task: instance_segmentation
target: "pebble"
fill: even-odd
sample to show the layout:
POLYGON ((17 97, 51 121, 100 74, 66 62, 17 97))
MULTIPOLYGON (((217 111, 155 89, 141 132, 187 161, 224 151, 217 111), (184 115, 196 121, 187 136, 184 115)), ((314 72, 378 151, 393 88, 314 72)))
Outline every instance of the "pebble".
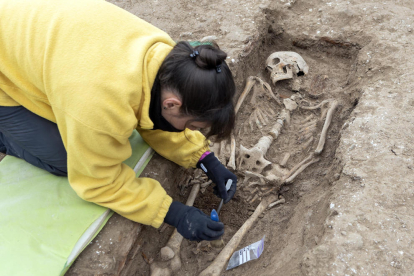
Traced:
POLYGON ((345 236, 347 235, 346 231, 341 231, 341 233, 344 237, 345 236))
POLYGON ((210 262, 214 261, 215 257, 215 255, 209 254, 208 254, 206 258, 207 261, 210 262))

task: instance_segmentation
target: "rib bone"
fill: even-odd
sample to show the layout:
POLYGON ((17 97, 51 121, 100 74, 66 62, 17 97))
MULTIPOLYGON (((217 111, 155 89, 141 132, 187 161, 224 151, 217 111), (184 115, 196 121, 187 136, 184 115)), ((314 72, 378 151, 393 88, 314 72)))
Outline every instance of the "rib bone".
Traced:
POLYGON ((287 121, 290 116, 290 112, 284 108, 281 113, 279 118, 270 131, 269 135, 263 136, 253 148, 249 149, 245 148, 244 146, 240 145, 239 163, 238 167, 240 168, 243 167, 243 169, 252 171, 256 173, 261 173, 265 167, 272 163, 268 161, 264 158, 266 153, 274 139, 277 139, 283 126, 285 121, 287 121))
POLYGON ((233 169, 234 170, 236 170, 235 155, 236 143, 235 138, 233 132, 231 135, 231 151, 229 161, 227 165, 229 167, 233 169))
POLYGON ((246 97, 251 90, 255 82, 255 77, 251 76, 250 76, 247 78, 246 85, 237 102, 235 109, 235 110, 236 115, 243 102, 246 97))

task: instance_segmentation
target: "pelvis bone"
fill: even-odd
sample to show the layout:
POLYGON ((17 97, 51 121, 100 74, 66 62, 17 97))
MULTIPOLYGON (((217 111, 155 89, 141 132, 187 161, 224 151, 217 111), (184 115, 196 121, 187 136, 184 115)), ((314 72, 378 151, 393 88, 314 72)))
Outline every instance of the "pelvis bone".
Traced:
POLYGON ((300 55, 294 52, 285 51, 277 52, 272 54, 267 58, 266 63, 266 69, 271 72, 271 79, 274 85, 277 81, 287 79, 292 79, 294 73, 297 74, 300 72, 307 74, 309 69, 308 65, 300 55))

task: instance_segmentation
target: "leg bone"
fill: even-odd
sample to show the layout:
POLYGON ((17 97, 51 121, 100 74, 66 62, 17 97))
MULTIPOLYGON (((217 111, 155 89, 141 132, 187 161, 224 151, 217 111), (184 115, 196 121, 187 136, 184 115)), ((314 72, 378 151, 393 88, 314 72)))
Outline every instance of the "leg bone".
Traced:
MULTIPOLYGON (((177 271, 181 268, 180 249, 183 238, 183 236, 175 229, 168 242, 166 246, 161 249, 161 259, 164 261, 170 261, 169 266, 173 272, 177 271)), ((171 275, 171 271, 167 269, 161 269, 157 263, 153 263, 151 266, 151 276, 164 276, 171 275), (170 274, 164 274, 168 272, 170 274)), ((193 206, 196 197, 200 189, 200 184, 194 184, 187 200, 186 205, 193 206)))
POLYGON ((304 170, 309 166, 319 161, 319 158, 312 158, 310 161, 304 164, 297 169, 289 178, 285 180, 285 183, 289 183, 293 182, 294 179, 304 170))
POLYGON ((316 154, 320 154, 322 151, 323 150, 326 139, 327 131, 330 125, 332 118, 333 114, 335 110, 338 105, 338 101, 334 101, 329 109, 327 113, 326 119, 323 128, 318 145, 315 151, 316 154))

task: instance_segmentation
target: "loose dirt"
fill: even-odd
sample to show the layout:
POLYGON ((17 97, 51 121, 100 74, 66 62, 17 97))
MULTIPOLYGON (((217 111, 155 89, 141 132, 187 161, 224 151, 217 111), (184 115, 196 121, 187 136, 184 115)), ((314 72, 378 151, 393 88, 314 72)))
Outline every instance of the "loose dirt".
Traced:
MULTIPOLYGON (((413 244, 414 212, 413 163, 414 149, 412 144, 414 103, 411 68, 413 68, 413 2, 409 0, 378 1, 326 0, 299 1, 291 0, 192 1, 188 0, 160 1, 140 1, 127 0, 111 2, 135 14, 166 31, 176 40, 196 40, 206 36, 215 36, 218 43, 229 55, 228 61, 237 82, 238 94, 242 91, 248 76, 258 76, 270 84, 269 73, 265 69, 265 59, 274 51, 293 51, 299 53, 309 65, 309 73, 291 80, 281 81, 271 88, 284 98, 301 94, 305 104, 315 105, 329 98, 340 102, 328 132, 326 144, 319 161, 309 167, 295 179, 293 184, 284 186, 276 192, 285 197, 286 203, 265 212, 240 244, 241 248, 266 236, 264 252, 260 258, 229 271, 224 275, 412 275, 414 253, 413 244)), ((104 229, 82 254, 66 275, 150 275, 149 263, 160 260, 159 251, 166 243, 173 230, 170 226, 155 229, 130 222, 115 214, 104 229), (116 244, 109 244, 109 239, 126 240, 129 232, 136 235, 122 253, 123 259, 112 258, 111 253, 117 251, 116 244), (96 244, 101 244, 107 254, 96 254, 96 244)), ((286 165, 289 169, 315 149, 324 122, 319 120, 313 133, 314 141, 306 145, 299 127, 306 118, 319 119, 322 111, 298 109, 292 113, 291 121, 267 152, 266 159, 279 164, 287 152, 291 155, 286 165)), ((158 179, 174 199, 184 203, 191 187, 182 181, 184 175, 191 175, 194 171, 182 169, 156 154, 142 175, 158 179)), ((245 172, 236 170, 240 187, 234 199, 223 207, 220 218, 227 225, 223 240, 227 242, 253 211, 259 201, 250 202, 253 194, 243 181, 245 172)), ((219 251, 204 242, 200 244, 184 240, 181 249, 182 269, 175 275, 196 275, 209 265, 219 251)), ((250 103, 253 90, 239 113, 235 131, 237 146, 252 147, 274 122, 276 117, 270 117, 268 125, 261 128, 253 123, 251 128, 249 121, 254 105, 250 103)), ((208 214, 220 203, 209 188, 199 195, 194 205, 208 214)), ((256 106, 270 109, 276 114, 282 109, 256 87, 256 106)), ((220 154, 223 161, 228 159, 228 149, 220 154)))

